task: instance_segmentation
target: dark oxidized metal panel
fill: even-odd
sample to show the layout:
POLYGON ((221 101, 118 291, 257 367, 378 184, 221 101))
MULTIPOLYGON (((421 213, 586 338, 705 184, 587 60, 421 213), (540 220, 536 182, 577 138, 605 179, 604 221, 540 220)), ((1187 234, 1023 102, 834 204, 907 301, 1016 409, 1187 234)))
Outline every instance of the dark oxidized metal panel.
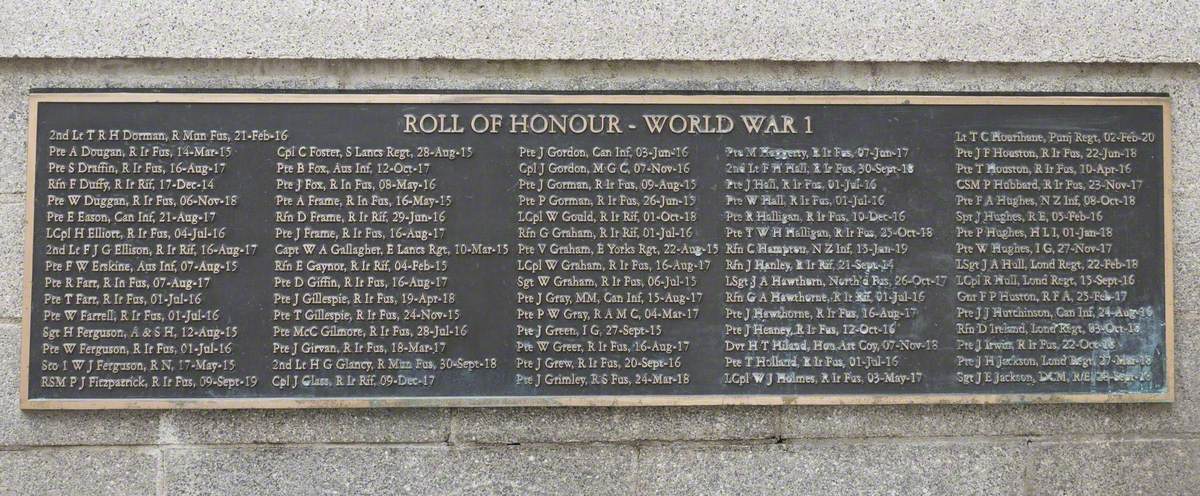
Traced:
POLYGON ((553 405, 1077 401, 1170 401, 1172 394, 1169 100, 1150 96, 635 95, 42 93, 31 96, 26 312, 21 387, 24 408, 308 407, 438 405, 553 405))

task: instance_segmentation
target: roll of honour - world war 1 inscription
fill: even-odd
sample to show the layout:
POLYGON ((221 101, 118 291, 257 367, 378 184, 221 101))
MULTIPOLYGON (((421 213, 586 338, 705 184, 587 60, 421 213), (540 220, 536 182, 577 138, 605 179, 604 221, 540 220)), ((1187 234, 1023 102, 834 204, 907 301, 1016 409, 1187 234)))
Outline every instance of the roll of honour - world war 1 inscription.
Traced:
POLYGON ((34 92, 30 112, 21 404, 28 408, 316 407, 389 406, 1170 401, 1173 396, 1169 99, 1165 96, 769 95, 713 94, 338 94, 34 92))

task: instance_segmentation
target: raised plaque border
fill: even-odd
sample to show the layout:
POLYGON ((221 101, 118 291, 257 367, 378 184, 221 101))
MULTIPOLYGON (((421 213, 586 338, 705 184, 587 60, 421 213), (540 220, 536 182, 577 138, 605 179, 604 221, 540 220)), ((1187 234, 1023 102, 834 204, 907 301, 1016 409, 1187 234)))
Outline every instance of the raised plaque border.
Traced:
POLYGON ((292 409, 321 408, 621 406, 800 405, 1002 404, 1023 403, 1170 403, 1175 399, 1174 334, 1174 257, 1171 100, 1167 95, 1023 94, 738 94, 700 93, 324 93, 210 92, 153 92, 149 89, 97 92, 90 90, 49 90, 29 94, 24 263, 19 388, 19 405, 24 410, 183 409, 292 409), (1059 106, 1159 106, 1162 110, 1165 294, 1165 390, 1160 393, 915 394, 779 395, 606 395, 331 398, 299 398, 277 397, 216 399, 210 398, 163 399, 29 399, 32 282, 34 193, 36 181, 37 117, 39 103, 269 103, 292 104, 317 103, 369 104, 380 103, 442 104, 746 104, 869 105, 1036 105, 1059 106))

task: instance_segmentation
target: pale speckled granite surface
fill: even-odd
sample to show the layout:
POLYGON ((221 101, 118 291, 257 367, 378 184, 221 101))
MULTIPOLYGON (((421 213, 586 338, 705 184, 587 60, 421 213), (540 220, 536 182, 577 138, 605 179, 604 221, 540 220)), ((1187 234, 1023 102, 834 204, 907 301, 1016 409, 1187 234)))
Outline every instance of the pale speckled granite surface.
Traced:
POLYGON ((111 58, 217 58, 540 60, 703 60, 1087 62, 1140 62, 1183 63, 1200 61, 1200 5, 1190 0, 1099 1, 1095 0, 1020 1, 762 0, 669 0, 665 1, 557 0, 335 0, 209 1, 187 0, 9 0, 0 11, 0 57, 111 58))
POLYGON ((1179 494, 1197 486, 1196 454, 1200 451, 1200 341, 1197 337, 1200 222, 1200 66, 1181 64, 1047 64, 695 62, 553 62, 149 60, 9 60, 0 60, 0 336, 0 494, 75 493, 89 491, 106 494, 259 494, 282 492, 297 494, 590 494, 1060 494, 1179 494), (1170 92, 1174 113, 1178 402, 1170 405, 1108 405, 467 409, 156 412, 21 412, 16 405, 21 236, 23 223, 26 93, 37 87, 173 87, 358 89, 883 91, 1170 92))

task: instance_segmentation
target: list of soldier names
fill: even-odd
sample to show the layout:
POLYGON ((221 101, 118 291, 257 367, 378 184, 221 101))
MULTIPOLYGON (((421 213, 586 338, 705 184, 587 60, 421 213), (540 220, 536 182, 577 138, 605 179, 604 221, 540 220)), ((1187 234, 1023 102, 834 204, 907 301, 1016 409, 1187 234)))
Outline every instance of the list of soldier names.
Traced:
POLYGON ((1159 106, 862 105, 342 104, 40 103, 34 165, 28 379, 32 399, 340 398, 731 395, 1062 394, 1161 392, 1165 386, 1164 130, 1159 106))

